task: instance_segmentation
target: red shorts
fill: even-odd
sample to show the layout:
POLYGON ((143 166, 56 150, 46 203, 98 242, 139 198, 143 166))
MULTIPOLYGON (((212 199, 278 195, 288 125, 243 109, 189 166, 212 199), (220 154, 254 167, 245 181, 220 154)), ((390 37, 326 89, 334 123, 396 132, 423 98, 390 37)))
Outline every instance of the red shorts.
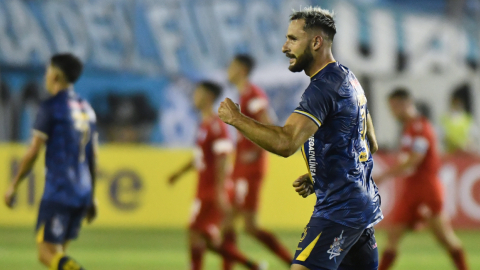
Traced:
POLYGON ((190 224, 189 229, 199 232, 212 240, 221 236, 220 229, 223 217, 223 213, 216 203, 212 201, 203 201, 199 199, 195 199, 192 208, 190 224))
POLYGON ((407 186, 402 193, 392 213, 392 222, 396 224, 404 224, 412 228, 421 223, 428 214, 437 215, 443 210, 444 194, 443 187, 438 181, 438 184, 415 185, 415 187, 407 186))
POLYGON ((260 192, 261 186, 264 176, 260 171, 255 173, 241 174, 240 173, 232 176, 234 185, 234 191, 231 197, 231 201, 233 206, 237 209, 243 211, 257 212, 260 196, 260 192))

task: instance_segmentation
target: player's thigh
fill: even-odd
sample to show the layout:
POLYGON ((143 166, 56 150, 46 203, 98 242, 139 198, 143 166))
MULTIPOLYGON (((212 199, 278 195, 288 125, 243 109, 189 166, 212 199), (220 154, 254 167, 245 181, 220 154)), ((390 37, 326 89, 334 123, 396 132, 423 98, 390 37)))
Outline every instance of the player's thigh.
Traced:
POLYGON ((189 245, 192 247, 201 247, 205 246, 206 241, 201 231, 200 231, 193 229, 189 229, 188 234, 189 245))
POLYGON ((235 226, 235 222, 238 216, 239 217, 241 214, 241 210, 236 207, 235 206, 232 201, 232 206, 231 211, 228 212, 223 215, 223 220, 222 229, 226 231, 231 230, 233 230, 235 226))
POLYGON ((254 232, 257 228, 257 212, 255 211, 244 210, 243 212, 242 210, 242 215, 244 220, 245 226, 245 230, 248 232, 254 232))
POLYGON ((368 228, 363 232, 361 236, 358 240, 348 252, 340 265, 339 270, 376 270, 378 267, 378 254, 377 243, 375 237, 373 228, 368 228))
POLYGON ((36 238, 36 242, 39 243, 45 242, 54 244, 58 244, 62 245, 66 240, 68 232, 69 225, 71 220, 70 218, 71 216, 68 210, 68 207, 55 203, 42 201, 39 209, 39 213, 37 221, 36 230, 37 235, 36 238))
POLYGON ((449 249, 455 249, 461 247, 461 243, 457 236, 456 236, 449 220, 445 213, 441 213, 432 216, 429 220, 429 224, 435 236, 440 243, 445 247, 449 249))
POLYGON ((441 215, 443 211, 444 199, 444 194, 442 185, 438 184, 439 185, 432 185, 430 189, 431 191, 428 195, 424 196, 423 197, 421 207, 426 208, 429 214, 429 215, 424 216, 429 219, 431 218, 429 217, 439 216, 441 215))
POLYGON ((298 264, 312 270, 322 269, 333 270, 337 269, 347 253, 354 245, 360 237, 362 235, 363 229, 355 229, 325 220, 321 219, 315 219, 315 221, 309 223, 305 229, 300 239, 292 264, 298 264))

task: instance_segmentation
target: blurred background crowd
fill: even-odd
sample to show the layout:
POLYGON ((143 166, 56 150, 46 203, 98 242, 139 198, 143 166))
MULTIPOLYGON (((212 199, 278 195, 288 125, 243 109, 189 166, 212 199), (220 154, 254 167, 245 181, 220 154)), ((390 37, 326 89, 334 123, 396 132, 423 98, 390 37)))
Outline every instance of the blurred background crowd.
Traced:
POLYGON ((360 80, 367 94, 381 148, 386 149, 394 147, 397 141, 398 127, 388 112, 386 95, 395 88, 404 87, 412 91, 422 112, 434 122, 441 136, 444 151, 478 151, 480 132, 477 124, 480 113, 476 108, 480 102, 480 0, 407 0, 294 1, 276 0, 249 1, 245 0, 217 1, 168 0, 116 1, 16 1, 0 0, 0 141, 24 142, 30 138, 30 128, 39 102, 45 95, 42 76, 46 62, 54 52, 71 51, 80 57, 86 64, 85 72, 75 89, 91 102, 97 113, 101 142, 145 143, 171 147, 193 145, 196 117, 192 109, 191 94, 195 82, 206 78, 221 82, 226 88, 225 96, 237 96, 226 81, 226 67, 235 53, 249 53, 256 59, 257 65, 253 75, 253 82, 264 88, 269 96, 278 119, 281 124, 295 107, 309 79, 302 74, 291 74, 287 69, 287 59, 281 52, 290 10, 314 4, 335 10, 338 32, 334 44, 334 53, 338 61, 352 69, 360 80))

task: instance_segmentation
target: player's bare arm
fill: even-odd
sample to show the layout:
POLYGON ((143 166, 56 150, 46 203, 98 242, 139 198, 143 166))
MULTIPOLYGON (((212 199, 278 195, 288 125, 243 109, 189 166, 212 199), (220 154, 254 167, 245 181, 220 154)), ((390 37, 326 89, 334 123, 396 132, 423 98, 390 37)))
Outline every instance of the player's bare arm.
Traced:
POLYGON ((244 136, 264 149, 275 154, 286 157, 293 155, 307 139, 317 131, 318 127, 312 120, 305 116, 294 113, 290 115, 283 127, 263 124, 241 114, 238 107, 227 97, 220 105, 218 112, 220 117, 224 122, 237 128, 244 136))
POLYGON ((20 164, 17 174, 15 176, 4 197, 7 207, 11 208, 12 206, 13 200, 15 196, 19 185, 32 169, 39 154, 45 144, 46 139, 38 134, 34 134, 30 145, 20 164))
POLYGON ((88 223, 91 223, 96 218, 97 214, 97 207, 95 199, 95 190, 96 182, 97 168, 98 146, 98 134, 99 133, 95 132, 92 137, 92 141, 91 145, 92 149, 92 156, 89 160, 89 167, 91 178, 92 193, 91 198, 92 196, 92 201, 90 207, 89 207, 86 215, 86 219, 88 223))
POLYGON ((292 185, 297 193, 304 198, 305 198, 314 193, 314 190, 312 182, 309 174, 308 173, 301 176, 294 181, 292 185))
MULTIPOLYGON (((259 148, 254 148, 249 151, 244 153, 240 158, 241 158, 242 163, 247 164, 253 163, 253 162, 257 161, 260 156, 263 149, 259 148)), ((257 113, 258 118, 257 118, 259 122, 265 124, 269 125, 273 124, 266 110, 263 110, 257 113)))
POLYGON ((194 169, 194 161, 193 159, 188 162, 182 167, 177 171, 171 175, 168 179, 168 183, 171 185, 175 184, 183 175, 193 169, 194 169))
POLYGON ((376 137, 372 119, 370 113, 368 113, 367 116, 367 136, 370 147, 370 152, 373 154, 378 151, 378 145, 376 137))
POLYGON ((425 153, 411 152, 406 155, 402 160, 377 177, 375 177, 375 182, 379 184, 379 183, 383 182, 389 178, 404 175, 415 170, 425 158, 425 153))

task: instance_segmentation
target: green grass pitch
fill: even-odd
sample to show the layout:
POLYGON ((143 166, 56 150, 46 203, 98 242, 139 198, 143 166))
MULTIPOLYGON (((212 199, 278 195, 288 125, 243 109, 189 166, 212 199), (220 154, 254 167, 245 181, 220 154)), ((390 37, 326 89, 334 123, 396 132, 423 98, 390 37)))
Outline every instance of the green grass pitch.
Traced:
MULTIPOLYGON (((105 229, 91 228, 85 226, 78 240, 72 243, 69 248, 69 253, 89 270, 151 270, 155 269, 166 270, 181 270, 188 269, 188 256, 186 242, 186 234, 184 230, 159 230, 151 229, 145 230, 105 229)), ((394 270, 445 270, 454 268, 448 257, 434 240, 428 232, 411 233, 405 240, 402 245, 400 257, 395 266, 394 270)), ((18 228, 0 227, 0 270, 27 270, 46 269, 37 262, 34 238, 34 234, 31 228, 18 228)), ((258 260, 265 260, 269 263, 270 269, 289 269, 283 265, 264 248, 258 244, 252 239, 242 234, 240 238, 240 247, 250 256, 258 260)), ((471 270, 480 269, 480 232, 470 231, 460 231, 458 233, 463 242, 468 255, 471 270)), ((295 232, 287 231, 276 232, 284 243, 293 251, 302 232, 302 228, 295 232)), ((216 256, 209 254, 204 260, 204 269, 220 269, 220 262, 216 256)), ((380 250, 384 241, 384 234, 379 230, 377 237, 380 250)))

